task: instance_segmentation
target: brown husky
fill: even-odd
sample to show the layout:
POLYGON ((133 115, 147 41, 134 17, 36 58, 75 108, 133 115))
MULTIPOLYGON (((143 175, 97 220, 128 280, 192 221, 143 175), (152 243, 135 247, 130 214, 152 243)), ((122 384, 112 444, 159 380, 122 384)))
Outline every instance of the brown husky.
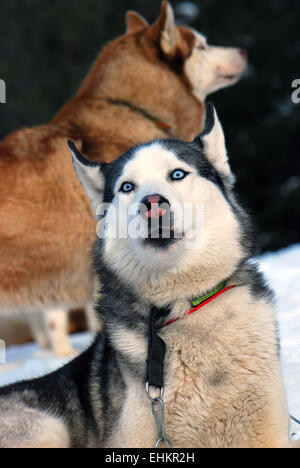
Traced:
POLYGON ((246 51, 239 49, 210 46, 201 34, 186 27, 176 27, 172 7, 163 1, 161 15, 151 27, 135 12, 127 12, 127 33, 104 48, 77 95, 69 102, 49 125, 31 129, 23 129, 7 137, 0 145, 0 313, 3 321, 13 313, 24 311, 27 317, 35 317, 32 322, 33 334, 41 346, 51 345, 58 356, 70 354, 71 348, 66 335, 66 311, 72 307, 86 307, 92 294, 94 276, 90 264, 90 251, 95 235, 94 218, 87 198, 73 171, 66 145, 67 138, 73 139, 84 153, 101 161, 111 161, 137 143, 153 139, 175 137, 190 141, 201 131, 203 118, 203 102, 208 94, 237 82, 246 68, 246 51))

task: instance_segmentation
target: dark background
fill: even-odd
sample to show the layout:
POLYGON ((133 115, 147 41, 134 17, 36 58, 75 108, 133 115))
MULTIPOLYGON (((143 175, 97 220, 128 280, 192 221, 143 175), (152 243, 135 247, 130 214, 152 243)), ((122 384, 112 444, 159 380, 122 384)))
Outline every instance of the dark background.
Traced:
MULTIPOLYGON (((199 0, 193 4, 199 8, 187 16, 188 8, 178 1, 171 2, 177 11, 177 18, 206 34, 210 43, 220 45, 232 45, 249 48, 250 64, 246 77, 235 87, 220 91, 212 97, 224 124, 233 168, 238 178, 237 187, 244 204, 254 214, 260 234, 259 239, 262 250, 275 250, 300 241, 300 105, 291 103, 292 81, 300 76, 300 0, 199 0)), ((73 95, 102 47, 108 41, 123 33, 125 29, 124 14, 127 9, 135 9, 152 22, 158 16, 160 9, 160 0, 76 0, 1 0, 0 11, 0 77, 7 82, 7 104, 0 105, 0 139, 20 127, 47 123, 58 111, 65 101, 73 95)))

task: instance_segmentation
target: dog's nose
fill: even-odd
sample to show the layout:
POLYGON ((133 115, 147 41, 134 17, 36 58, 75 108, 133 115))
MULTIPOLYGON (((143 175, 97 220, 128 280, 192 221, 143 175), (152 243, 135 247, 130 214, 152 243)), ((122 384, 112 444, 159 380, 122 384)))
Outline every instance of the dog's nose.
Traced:
POLYGON ((166 198, 159 194, 153 194, 146 196, 142 199, 140 203, 141 207, 141 212, 147 219, 152 218, 157 219, 163 217, 168 211, 170 207, 170 203, 166 198))
POLYGON ((244 59, 247 60, 248 58, 248 51, 245 49, 240 49, 240 52, 244 59))

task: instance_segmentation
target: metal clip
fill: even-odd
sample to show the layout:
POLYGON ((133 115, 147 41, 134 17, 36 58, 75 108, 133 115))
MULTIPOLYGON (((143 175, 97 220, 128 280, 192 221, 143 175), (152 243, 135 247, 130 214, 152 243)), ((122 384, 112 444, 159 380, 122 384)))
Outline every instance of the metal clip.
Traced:
MULTIPOLYGON (((146 383, 146 393, 147 397, 151 402, 155 401, 155 398, 157 397, 152 397, 151 393, 150 392, 150 388, 148 380, 146 383)), ((163 388, 158 389, 160 390, 159 398, 162 398, 163 396, 163 388)))
POLYGON ((165 406, 164 402, 161 397, 162 397, 162 388, 160 397, 152 398, 149 392, 149 386, 147 389, 147 397, 151 400, 152 412, 157 426, 158 432, 158 438, 155 445, 155 449, 159 447, 161 443, 166 442, 170 448, 173 448, 173 445, 169 437, 167 436, 165 428, 165 406))

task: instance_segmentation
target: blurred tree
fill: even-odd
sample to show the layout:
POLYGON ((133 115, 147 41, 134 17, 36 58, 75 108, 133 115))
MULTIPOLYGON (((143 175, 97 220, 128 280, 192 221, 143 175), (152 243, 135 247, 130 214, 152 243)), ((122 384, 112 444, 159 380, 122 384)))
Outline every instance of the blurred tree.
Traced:
MULTIPOLYGON (((277 249, 300 241, 300 159, 298 155, 300 147, 300 104, 296 105, 291 102, 292 81, 300 76, 298 61, 300 50, 299 21, 300 17, 300 0, 252 0, 199 0, 192 2, 173 1, 179 20, 207 34, 210 43, 241 46, 250 49, 250 65, 246 78, 233 88, 229 88, 216 94, 213 98, 226 130, 229 151, 233 167, 238 177, 238 190, 244 203, 255 215, 260 233, 259 240, 263 249, 277 249)), ((38 125, 48 122, 58 111, 65 101, 73 95, 102 47, 105 43, 123 33, 125 29, 124 16, 126 10, 135 9, 152 22, 160 11, 160 0, 116 0, 112 2, 108 0, 1 0, 0 31, 1 38, 0 77, 7 82, 7 104, 0 106, 0 137, 22 126, 38 125)))

